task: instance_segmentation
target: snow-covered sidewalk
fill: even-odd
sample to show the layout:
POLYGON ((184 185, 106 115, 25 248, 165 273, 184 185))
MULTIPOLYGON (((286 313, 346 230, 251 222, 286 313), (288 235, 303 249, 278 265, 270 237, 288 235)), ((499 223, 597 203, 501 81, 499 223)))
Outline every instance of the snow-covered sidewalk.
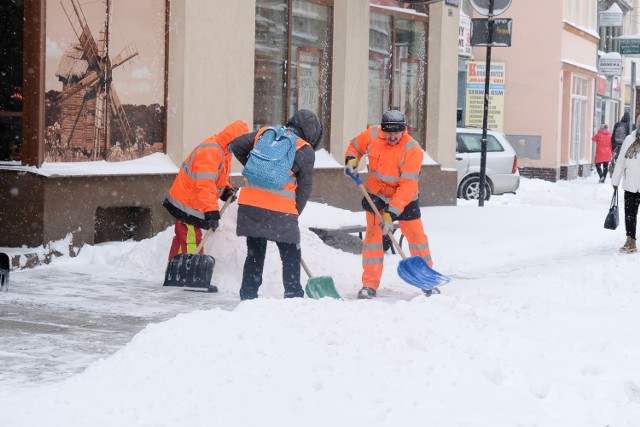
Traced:
POLYGON ((346 426, 640 426, 639 255, 620 255, 617 250, 624 240, 624 225, 612 232, 602 227, 611 196, 611 187, 592 178, 554 183, 524 179, 518 194, 494 197, 481 209, 476 202, 462 202, 456 207, 424 208, 422 212, 437 270, 455 278, 439 295, 428 298, 396 277, 395 268, 400 256, 388 254, 378 299, 369 302, 354 299, 360 284, 360 257, 328 247, 308 228, 364 223, 364 215, 311 203, 302 216, 303 256, 315 275, 331 275, 345 300, 283 300, 277 248, 269 246, 261 299, 240 303, 237 296, 244 257, 244 241, 234 236, 235 206, 227 212, 221 228, 206 246, 217 259, 214 279, 220 288, 220 294, 200 294, 160 286, 171 236, 170 229, 147 241, 84 247, 78 258, 57 260, 49 266, 12 273, 12 292, 0 295, 0 323, 6 320, 4 309, 93 313, 98 317, 87 319, 87 327, 37 334, 3 332, 0 361, 4 367, 0 384, 0 426, 204 426, 215 425, 346 426), (124 325, 111 334, 104 331, 111 321, 124 325), (129 340, 147 322, 154 322, 129 340), (78 347, 61 343, 72 339, 78 347), (24 376, 25 369, 38 373, 24 376))

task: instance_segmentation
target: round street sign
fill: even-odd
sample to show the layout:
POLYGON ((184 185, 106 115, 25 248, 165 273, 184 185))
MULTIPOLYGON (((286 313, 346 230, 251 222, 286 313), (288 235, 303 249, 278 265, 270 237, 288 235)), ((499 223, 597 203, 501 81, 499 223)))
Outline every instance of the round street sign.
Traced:
POLYGON ((497 16, 503 13, 510 5, 512 0, 470 0, 473 7, 478 13, 485 16, 489 16, 489 11, 490 1, 493 1, 493 16, 497 16))

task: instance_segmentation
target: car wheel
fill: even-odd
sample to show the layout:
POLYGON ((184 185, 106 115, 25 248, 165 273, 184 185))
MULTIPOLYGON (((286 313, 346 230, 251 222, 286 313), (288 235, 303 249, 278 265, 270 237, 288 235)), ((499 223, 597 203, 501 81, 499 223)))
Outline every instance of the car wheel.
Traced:
MULTIPOLYGON (((459 196, 467 200, 475 200, 479 199, 480 182, 480 178, 477 176, 473 176, 468 178, 461 183, 459 190, 459 196)), ((491 195, 491 185, 487 180, 485 183, 485 200, 489 200, 491 195)))

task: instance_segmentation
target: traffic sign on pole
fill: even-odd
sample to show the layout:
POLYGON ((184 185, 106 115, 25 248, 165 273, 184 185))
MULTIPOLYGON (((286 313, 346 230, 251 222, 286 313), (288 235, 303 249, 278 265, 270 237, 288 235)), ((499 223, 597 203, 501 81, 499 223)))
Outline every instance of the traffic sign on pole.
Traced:
MULTIPOLYGON (((496 47, 507 47, 511 46, 512 23, 512 19, 498 18, 499 19, 494 19, 492 41, 491 46, 496 47)), ((471 46, 489 46, 489 29, 488 18, 473 18, 471 25, 471 46)))
POLYGON ((497 16, 503 13, 510 5, 512 0, 470 0, 473 7, 479 14, 486 16, 490 15, 490 2, 494 3, 493 4, 493 10, 492 16, 497 16))

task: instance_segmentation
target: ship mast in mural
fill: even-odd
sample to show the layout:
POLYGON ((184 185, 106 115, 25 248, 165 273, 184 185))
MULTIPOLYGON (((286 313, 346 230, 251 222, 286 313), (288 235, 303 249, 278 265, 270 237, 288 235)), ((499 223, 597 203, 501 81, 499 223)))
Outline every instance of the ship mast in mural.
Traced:
POLYGON ((106 0, 105 20, 98 42, 93 37, 78 0, 64 0, 61 5, 78 39, 78 43, 71 46, 60 61, 56 75, 64 86, 55 101, 61 108, 61 142, 64 147, 80 150, 93 160, 106 158, 108 144, 111 139, 111 131, 112 116, 118 124, 119 139, 125 148, 132 146, 132 130, 112 82, 112 70, 128 62, 138 55, 136 46, 132 42, 111 60, 109 53, 109 28, 111 0, 106 0))

